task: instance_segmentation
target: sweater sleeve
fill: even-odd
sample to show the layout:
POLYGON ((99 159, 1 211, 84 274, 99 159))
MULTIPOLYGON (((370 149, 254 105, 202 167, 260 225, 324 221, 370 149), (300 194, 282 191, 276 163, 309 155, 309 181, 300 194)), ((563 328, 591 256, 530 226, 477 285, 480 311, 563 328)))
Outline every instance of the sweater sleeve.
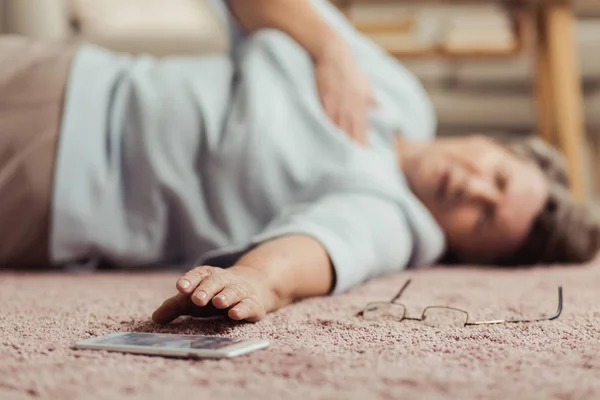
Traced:
POLYGON ((301 234, 315 238, 327 251, 335 271, 335 282, 334 293, 343 292, 373 277, 386 273, 400 270, 408 265, 413 250, 413 239, 410 227, 400 206, 392 201, 376 195, 357 193, 330 194, 315 202, 298 204, 288 207, 259 234, 252 240, 255 245, 281 236, 301 234))

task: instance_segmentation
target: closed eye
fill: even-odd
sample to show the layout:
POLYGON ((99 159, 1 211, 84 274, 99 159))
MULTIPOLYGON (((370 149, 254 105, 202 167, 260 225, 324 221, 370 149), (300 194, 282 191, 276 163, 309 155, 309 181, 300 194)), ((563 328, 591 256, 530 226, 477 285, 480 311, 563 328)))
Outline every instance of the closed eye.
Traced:
POLYGON ((496 187, 502 192, 504 192, 505 191, 508 184, 508 175, 503 171, 497 171, 495 174, 494 178, 496 187))

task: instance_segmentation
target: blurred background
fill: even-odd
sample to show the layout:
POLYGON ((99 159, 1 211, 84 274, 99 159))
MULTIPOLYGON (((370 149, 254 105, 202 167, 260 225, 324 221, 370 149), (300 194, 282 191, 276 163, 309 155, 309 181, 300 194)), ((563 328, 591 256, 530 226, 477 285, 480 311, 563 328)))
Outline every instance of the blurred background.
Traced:
MULTIPOLYGON (((600 159, 600 0, 552 1, 538 0, 524 1, 490 0, 456 1, 340 0, 334 2, 356 26, 400 59, 422 79, 432 97, 438 112, 441 134, 480 132, 505 135, 525 135, 538 131, 540 114, 535 101, 540 94, 536 89, 536 35, 540 28, 535 22, 541 6, 557 2, 573 16, 573 36, 562 42, 562 57, 568 59, 575 53, 578 58, 573 65, 578 74, 555 78, 558 85, 565 79, 575 79, 584 99, 583 105, 585 141, 571 146, 581 146, 581 152, 571 151, 571 157, 584 157, 584 166, 578 173, 584 173, 586 195, 596 200, 600 191, 600 168, 595 161, 600 159)), ((16 33, 44 39, 71 41, 85 40, 117 50, 158 55, 175 54, 193 54, 226 50, 228 46, 227 32, 210 0, 0 0, 0 33, 16 33)), ((555 38, 564 36, 560 27, 566 21, 560 17, 555 38)))

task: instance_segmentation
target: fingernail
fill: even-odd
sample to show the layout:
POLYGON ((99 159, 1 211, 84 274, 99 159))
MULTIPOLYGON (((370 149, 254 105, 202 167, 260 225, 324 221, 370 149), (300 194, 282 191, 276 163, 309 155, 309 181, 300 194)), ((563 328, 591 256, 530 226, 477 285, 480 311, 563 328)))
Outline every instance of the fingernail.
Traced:
POLYGON ((201 300, 205 300, 207 296, 207 293, 203 291, 199 291, 196 295, 196 297, 200 299, 201 300))
POLYGON ((180 287, 184 289, 185 289, 189 288, 191 284, 188 280, 184 279, 181 279, 179 282, 180 287))
POLYGON ((223 294, 220 294, 215 297, 217 297, 222 301, 227 301, 227 296, 223 294))
POLYGON ((244 306, 237 306, 235 309, 235 311, 236 313, 239 318, 243 318, 246 313, 247 310, 246 309, 244 306))

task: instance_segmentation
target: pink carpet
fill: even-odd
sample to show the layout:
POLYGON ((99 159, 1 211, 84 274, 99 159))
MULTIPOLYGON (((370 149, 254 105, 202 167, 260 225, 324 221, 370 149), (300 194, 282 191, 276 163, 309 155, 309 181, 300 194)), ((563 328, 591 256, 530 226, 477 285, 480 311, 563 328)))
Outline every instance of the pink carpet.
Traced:
POLYGON ((214 324, 189 320, 160 328, 147 321, 151 312, 173 289, 175 275, 153 274, 124 275, 0 274, 0 399, 172 399, 399 399, 483 398, 490 399, 600 399, 600 266, 518 271, 462 269, 438 269, 386 277, 338 297, 308 300, 279 311, 257 324, 214 324), (232 360, 191 361, 90 351, 75 351, 70 348, 76 340, 118 331, 130 330, 225 335, 240 337, 263 337, 273 341, 270 349, 232 360), (558 284, 564 287, 564 312, 558 320, 531 324, 458 328, 430 326, 419 322, 369 322, 353 316, 366 302, 389 299, 410 275, 414 280, 403 297, 413 315, 429 304, 447 304, 468 309, 474 319, 537 316, 556 310, 558 284))

